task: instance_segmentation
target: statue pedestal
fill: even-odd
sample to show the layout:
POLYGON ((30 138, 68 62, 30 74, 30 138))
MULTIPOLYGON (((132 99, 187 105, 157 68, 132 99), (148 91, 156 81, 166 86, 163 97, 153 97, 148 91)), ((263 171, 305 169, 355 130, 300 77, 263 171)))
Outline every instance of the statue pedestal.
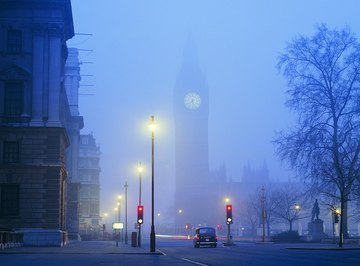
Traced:
POLYGON ((321 219, 317 219, 313 221, 308 223, 308 231, 312 241, 317 241, 327 237, 328 236, 324 233, 324 229, 323 222, 321 219))

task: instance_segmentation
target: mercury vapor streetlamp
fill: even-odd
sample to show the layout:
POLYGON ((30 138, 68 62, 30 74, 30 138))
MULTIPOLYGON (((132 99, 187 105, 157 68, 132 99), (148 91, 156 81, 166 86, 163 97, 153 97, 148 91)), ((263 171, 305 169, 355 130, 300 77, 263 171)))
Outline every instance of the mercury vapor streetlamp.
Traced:
POLYGON ((151 218, 151 223, 150 242, 150 252, 155 252, 156 241, 155 236, 154 217, 154 133, 156 125, 155 126, 154 116, 151 116, 150 127, 150 129, 152 133, 152 181, 151 179, 152 187, 152 208, 151 213, 152 211, 151 218))

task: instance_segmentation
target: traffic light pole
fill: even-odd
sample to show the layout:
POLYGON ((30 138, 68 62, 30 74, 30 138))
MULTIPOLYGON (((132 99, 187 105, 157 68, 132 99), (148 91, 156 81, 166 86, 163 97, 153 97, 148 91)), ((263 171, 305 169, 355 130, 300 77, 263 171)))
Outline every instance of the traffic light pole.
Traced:
POLYGON ((232 209, 232 205, 231 204, 227 204, 229 205, 226 205, 226 224, 228 225, 227 240, 224 244, 229 245, 234 245, 232 240, 230 227, 231 223, 233 223, 232 209))
POLYGON ((230 228, 230 223, 226 224, 228 225, 227 240, 227 243, 230 244, 231 243, 230 228))

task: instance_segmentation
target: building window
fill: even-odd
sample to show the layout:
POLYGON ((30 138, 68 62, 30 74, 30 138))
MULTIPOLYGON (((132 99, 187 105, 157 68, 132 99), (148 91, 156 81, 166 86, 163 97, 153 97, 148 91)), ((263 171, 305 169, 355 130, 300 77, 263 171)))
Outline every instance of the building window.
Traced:
POLYGON ((19 161, 19 143, 17 142, 4 142, 3 151, 3 155, 4 163, 18 163, 19 161))
POLYGON ((19 185, 7 184, 0 184, 0 216, 15 216, 19 215, 19 185))
POLYGON ((24 96, 23 83, 17 82, 10 82, 5 84, 4 106, 4 114, 11 117, 20 116, 23 112, 23 102, 24 96))
POLYGON ((87 137, 83 136, 81 140, 81 144, 86 145, 88 145, 89 142, 87 137))
POLYGON ((8 30, 7 37, 7 51, 10 53, 20 53, 22 50, 22 32, 19 30, 8 30))

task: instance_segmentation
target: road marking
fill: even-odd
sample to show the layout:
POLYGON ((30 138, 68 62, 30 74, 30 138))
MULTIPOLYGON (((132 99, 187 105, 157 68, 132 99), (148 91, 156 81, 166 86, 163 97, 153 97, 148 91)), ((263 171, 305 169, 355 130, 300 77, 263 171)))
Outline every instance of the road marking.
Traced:
POLYGON ((205 264, 191 260, 184 258, 180 258, 183 260, 190 263, 202 266, 207 266, 209 265, 205 264))

